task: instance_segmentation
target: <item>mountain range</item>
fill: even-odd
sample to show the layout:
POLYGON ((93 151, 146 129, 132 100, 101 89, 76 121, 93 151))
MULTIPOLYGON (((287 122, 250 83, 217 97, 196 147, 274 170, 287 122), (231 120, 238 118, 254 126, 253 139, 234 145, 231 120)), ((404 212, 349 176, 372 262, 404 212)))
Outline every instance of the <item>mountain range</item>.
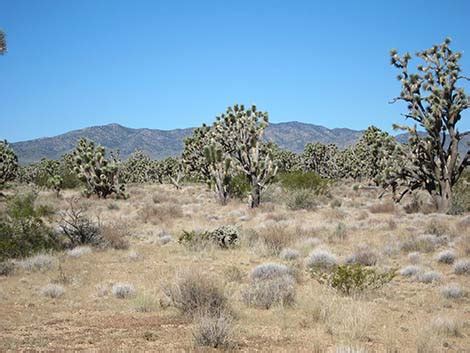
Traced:
MULTIPOLYGON (((119 150, 121 157, 125 159, 133 152, 138 149, 143 151, 155 159, 161 159, 167 157, 180 155, 184 146, 184 139, 192 134, 193 128, 166 130, 151 129, 145 128, 135 129, 116 124, 88 127, 83 129, 75 130, 60 135, 12 143, 12 147, 19 159, 20 164, 27 164, 38 161, 42 158, 57 159, 64 154, 73 150, 79 138, 84 137, 92 140, 111 150, 119 150)), ((297 153, 302 152, 306 144, 311 142, 334 143, 340 148, 345 148, 357 142, 362 135, 363 131, 344 128, 337 128, 331 129, 321 126, 293 121, 280 123, 271 123, 265 131, 265 138, 276 143, 282 148, 290 150, 297 153)), ((396 136, 399 141, 406 141, 406 134, 396 136)), ((466 142, 470 141, 469 135, 466 141, 461 141, 461 148, 466 148, 466 142)))

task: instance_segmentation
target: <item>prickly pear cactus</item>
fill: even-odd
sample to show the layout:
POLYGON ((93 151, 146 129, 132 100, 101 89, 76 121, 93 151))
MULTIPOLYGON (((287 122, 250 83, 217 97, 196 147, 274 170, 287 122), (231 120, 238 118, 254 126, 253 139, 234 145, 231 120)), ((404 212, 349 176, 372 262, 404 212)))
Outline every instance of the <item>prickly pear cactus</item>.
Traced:
POLYGON ((125 191, 125 184, 120 181, 119 174, 119 166, 120 162, 115 158, 109 160, 105 158, 105 151, 104 147, 97 145, 92 141, 83 138, 78 141, 76 148, 73 152, 73 156, 75 164, 75 171, 79 177, 86 185, 85 195, 90 196, 94 194, 101 198, 105 198, 110 195, 114 194, 118 198, 127 198, 128 196, 125 191))
POLYGON ((0 190, 8 182, 15 179, 18 168, 18 161, 17 157, 13 151, 8 144, 6 140, 4 141, 0 141, 0 190))

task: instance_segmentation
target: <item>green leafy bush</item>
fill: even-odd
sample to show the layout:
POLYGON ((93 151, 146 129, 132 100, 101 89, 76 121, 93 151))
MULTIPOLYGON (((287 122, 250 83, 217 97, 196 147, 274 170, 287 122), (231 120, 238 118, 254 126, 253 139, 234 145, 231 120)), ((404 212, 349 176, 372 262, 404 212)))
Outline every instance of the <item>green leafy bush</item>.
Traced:
POLYGON ((396 275, 395 270, 384 272, 379 272, 374 268, 363 266, 359 264, 353 264, 351 265, 338 265, 333 271, 326 273, 311 272, 312 276, 316 276, 322 284, 324 283, 344 294, 349 295, 369 289, 379 289, 392 280, 396 275))
POLYGON ((299 190, 295 190, 289 191, 286 197, 286 206, 292 210, 308 209, 307 210, 315 209, 317 205, 315 194, 309 189, 301 189, 299 190))
POLYGON ((251 188, 249 181, 245 174, 240 174, 233 176, 230 180, 228 190, 230 196, 235 198, 242 199, 249 195, 251 188))
POLYGON ((285 190, 304 190, 306 189, 312 191, 317 195, 324 194, 327 192, 329 184, 328 180, 321 177, 317 174, 313 172, 293 171, 295 172, 283 173, 279 174, 277 179, 285 190))
POLYGON ((47 207, 35 207, 36 194, 31 193, 24 195, 18 195, 8 201, 7 205, 6 216, 0 220, 0 261, 12 258, 24 257, 43 250, 50 249, 56 249, 60 247, 60 242, 51 229, 42 221, 41 217, 50 212, 47 207))

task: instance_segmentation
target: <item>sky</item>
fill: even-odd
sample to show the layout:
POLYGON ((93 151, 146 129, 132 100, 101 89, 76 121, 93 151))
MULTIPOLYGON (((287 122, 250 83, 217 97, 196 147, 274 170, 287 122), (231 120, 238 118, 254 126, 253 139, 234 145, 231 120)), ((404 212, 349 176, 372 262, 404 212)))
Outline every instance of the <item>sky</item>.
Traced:
MULTIPOLYGON (((396 69, 390 65, 389 51, 393 48, 413 53, 441 42, 448 36, 453 40, 452 49, 463 52, 462 71, 470 77, 470 0, 360 1, 261 1, 97 0, 64 1, 60 0, 0 0, 0 27, 7 35, 8 52, 0 58, 0 137, 12 142, 54 135, 89 126, 117 123, 128 127, 166 129, 192 127, 211 122, 229 106, 238 103, 247 105, 256 104, 260 110, 268 111, 272 122, 299 121, 335 128, 363 129, 372 124, 390 132, 393 123, 406 123, 400 114, 406 111, 404 103, 388 104, 401 91, 396 69)), ((467 111, 460 124, 460 130, 470 130, 470 115, 467 111)))

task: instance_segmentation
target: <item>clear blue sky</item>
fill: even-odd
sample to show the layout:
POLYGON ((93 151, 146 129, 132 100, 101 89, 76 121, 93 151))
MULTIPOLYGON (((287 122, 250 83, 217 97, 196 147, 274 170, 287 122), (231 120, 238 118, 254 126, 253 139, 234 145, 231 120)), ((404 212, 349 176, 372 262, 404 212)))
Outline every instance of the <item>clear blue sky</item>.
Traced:
MULTIPOLYGON (((371 123, 389 131, 393 122, 403 123, 404 104, 387 104, 400 90, 396 71, 389 63, 390 48, 414 52, 441 42, 447 35, 453 39, 453 48, 465 53, 462 62, 464 73, 470 75, 470 0, 360 1, 206 1, 82 0, 78 1, 50 0, 0 0, 0 27, 7 33, 8 53, 0 58, 0 138, 16 141, 59 134, 72 129, 115 122, 126 126, 166 129, 194 126, 210 122, 229 105, 238 102, 247 104, 256 103, 258 107, 269 112, 271 121, 276 122, 296 120, 332 127, 366 128, 371 123)), ((461 123, 461 130, 470 129, 469 113, 461 123)))

